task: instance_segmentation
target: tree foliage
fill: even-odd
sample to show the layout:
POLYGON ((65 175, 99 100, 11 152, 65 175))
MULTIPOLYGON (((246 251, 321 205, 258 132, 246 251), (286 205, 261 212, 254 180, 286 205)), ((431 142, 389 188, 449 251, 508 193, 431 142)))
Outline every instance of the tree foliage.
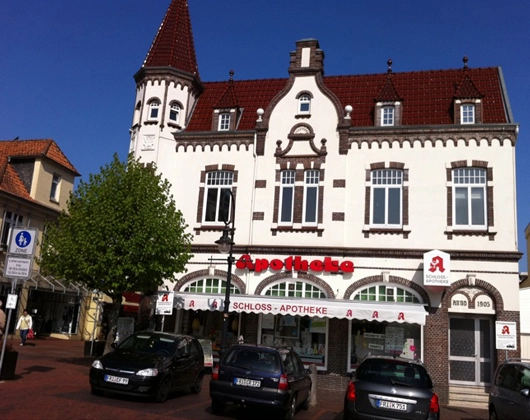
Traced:
POLYGON ((78 187, 71 195, 66 210, 61 214, 56 223, 47 226, 43 240, 39 262, 44 272, 67 281, 80 283, 90 290, 98 289, 113 298, 114 311, 119 311, 122 293, 128 291, 144 292, 155 291, 167 280, 175 281, 174 273, 185 272, 185 265, 190 257, 191 234, 185 234, 186 224, 171 195, 169 182, 156 173, 156 167, 143 165, 130 154, 125 162, 121 162, 115 154, 112 162, 102 167, 99 174, 91 174, 88 182, 81 181, 78 187))

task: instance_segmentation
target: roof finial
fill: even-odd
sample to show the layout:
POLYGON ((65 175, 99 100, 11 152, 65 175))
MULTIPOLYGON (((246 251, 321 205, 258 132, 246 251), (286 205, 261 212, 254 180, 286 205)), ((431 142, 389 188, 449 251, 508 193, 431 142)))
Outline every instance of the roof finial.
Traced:
POLYGON ((387 62, 388 68, 387 73, 390 74, 392 73, 392 60, 390 59, 389 58, 387 62))
POLYGON ((462 60, 464 64, 464 69, 467 69, 468 67, 467 62, 468 64, 468 57, 466 56, 464 56, 462 60))
POLYGON ((234 71, 235 70, 230 70, 229 75, 230 75, 230 79, 231 83, 233 81, 234 71))

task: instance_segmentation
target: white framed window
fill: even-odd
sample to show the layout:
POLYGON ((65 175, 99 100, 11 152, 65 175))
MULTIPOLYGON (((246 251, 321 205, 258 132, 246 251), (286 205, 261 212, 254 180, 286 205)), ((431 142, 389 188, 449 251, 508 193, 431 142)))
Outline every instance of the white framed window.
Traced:
POLYGON ((403 202, 402 198, 403 180, 403 171, 395 169, 383 169, 371 171, 371 225, 376 225, 380 227, 402 227, 402 210, 403 202))
POLYGON ((180 119, 180 113, 181 109, 179 104, 175 103, 171 103, 169 113, 169 120, 174 123, 178 124, 180 119))
POLYGON ((279 219, 279 224, 293 224, 294 193, 295 181, 295 170, 285 170, 281 172, 280 191, 280 199, 279 208, 280 212, 279 219))
POLYGON ((206 222, 216 224, 223 224, 230 219, 231 201, 231 196, 230 192, 233 184, 233 172, 227 171, 215 171, 207 173, 206 184, 206 189, 203 221, 206 222))
MULTIPOLYGON (((189 283, 183 288, 183 292, 194 293, 223 294, 227 293, 226 292, 226 286, 227 282, 224 280, 216 278, 206 278, 204 279, 196 280, 189 283)), ((232 283, 230 289, 230 294, 241 294, 240 290, 232 283)))
POLYGON ((230 117, 231 117, 229 113, 223 113, 219 115, 219 121, 218 130, 221 131, 228 131, 230 128, 230 117))
POLYGON ((304 189, 304 201, 303 210, 304 208, 303 223, 306 224, 317 224, 318 218, 318 208, 320 171, 316 170, 305 170, 304 189))
POLYGON ((475 105, 471 104, 462 104, 460 108, 461 114, 461 123, 464 124, 474 124, 475 122, 475 105))
POLYGON ((359 290, 353 295, 352 300, 359 301, 387 302, 408 303, 422 303, 422 299, 415 293, 404 288, 390 284, 375 284, 359 290))
POLYGON ((158 119, 159 113, 160 103, 158 100, 154 100, 149 103, 149 119, 154 120, 158 119))
POLYGON ((292 297, 324 299, 328 297, 325 292, 317 286, 308 282, 292 280, 289 280, 270 285, 264 292, 264 295, 268 296, 283 297, 292 297))
POLYGON ((395 108, 391 106, 386 106, 381 109, 381 125, 384 126, 394 126, 395 122, 395 108))
POLYGON ((486 223, 487 199, 486 195, 487 189, 486 170, 481 168, 458 168, 453 170, 453 218, 455 225, 461 228, 486 228, 486 223))
POLYGON ((61 177, 57 174, 53 174, 51 187, 50 194, 50 200, 57 201, 58 203, 59 199, 59 188, 61 177))
POLYGON ((311 110, 311 99, 310 95, 306 94, 302 94, 298 99, 299 104, 299 108, 298 110, 299 114, 309 114, 311 110))

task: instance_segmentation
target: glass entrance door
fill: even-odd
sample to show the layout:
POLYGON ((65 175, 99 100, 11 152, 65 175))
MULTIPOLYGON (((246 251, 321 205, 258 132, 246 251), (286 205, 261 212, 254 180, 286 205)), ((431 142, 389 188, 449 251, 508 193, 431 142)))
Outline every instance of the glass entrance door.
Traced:
POLYGON ((491 382, 493 364, 492 359, 494 342, 494 338, 491 320, 482 318, 456 318, 450 318, 449 333, 449 379, 451 383, 466 385, 489 385, 491 382))

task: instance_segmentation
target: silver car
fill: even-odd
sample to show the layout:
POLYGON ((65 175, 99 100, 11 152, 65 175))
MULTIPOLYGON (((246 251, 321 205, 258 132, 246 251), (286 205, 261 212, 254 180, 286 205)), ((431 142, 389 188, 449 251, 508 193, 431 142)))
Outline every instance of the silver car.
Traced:
POLYGON ((432 381, 426 369, 421 362, 408 359, 386 356, 369 356, 362 361, 348 383, 344 401, 344 419, 377 420, 440 420, 440 409, 438 397, 434 391, 432 381))
POLYGON ((512 359, 502 363, 497 367, 494 378, 494 382, 490 390, 489 399, 489 416, 490 420, 530 420, 530 361, 524 361, 520 359, 512 359))

